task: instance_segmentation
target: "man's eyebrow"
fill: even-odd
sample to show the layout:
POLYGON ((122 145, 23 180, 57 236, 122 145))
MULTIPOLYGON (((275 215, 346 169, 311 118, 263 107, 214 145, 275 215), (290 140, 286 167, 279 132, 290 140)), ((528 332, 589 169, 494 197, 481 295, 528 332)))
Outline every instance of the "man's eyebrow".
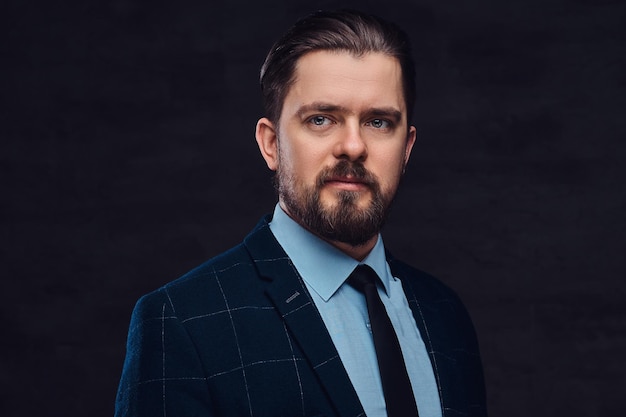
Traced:
POLYGON ((338 112, 336 111, 344 112, 349 111, 345 107, 328 103, 322 102, 315 102, 307 104, 300 107, 296 112, 297 116, 302 117, 307 113, 315 111, 322 112, 338 112))
POLYGON ((402 112, 396 108, 392 107, 383 107, 381 108, 373 108, 369 110, 368 115, 387 118, 391 119, 396 123, 402 121, 402 112))

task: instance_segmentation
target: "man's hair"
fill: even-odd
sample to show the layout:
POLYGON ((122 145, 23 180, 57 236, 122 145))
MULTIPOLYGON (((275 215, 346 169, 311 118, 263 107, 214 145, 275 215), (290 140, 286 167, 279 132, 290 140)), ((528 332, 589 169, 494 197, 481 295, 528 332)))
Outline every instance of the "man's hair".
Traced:
POLYGON ((272 47, 265 60, 260 73, 261 92, 265 114, 274 124, 278 122, 287 93, 294 82, 296 65, 300 57, 312 51, 345 51, 358 57, 370 52, 381 53, 397 59, 401 67, 404 98, 407 110, 407 119, 411 118, 415 100, 415 70, 409 38, 405 32, 393 23, 384 20, 379 17, 353 10, 340 10, 338 11, 318 11, 296 22, 272 47))

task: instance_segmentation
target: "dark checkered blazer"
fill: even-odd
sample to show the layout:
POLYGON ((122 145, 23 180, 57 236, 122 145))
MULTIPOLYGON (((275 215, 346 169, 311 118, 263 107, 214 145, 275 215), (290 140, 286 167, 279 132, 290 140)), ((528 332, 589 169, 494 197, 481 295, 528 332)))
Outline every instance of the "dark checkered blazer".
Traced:
MULTIPOLYGON (((166 417, 215 416, 295 417, 300 416, 365 416, 362 407, 324 324, 297 271, 270 231, 267 218, 262 220, 242 244, 196 268, 184 276, 141 298, 134 309, 129 330, 127 352, 116 402, 116 416, 166 417)), ((484 385, 476 338, 468 314, 455 294, 436 279, 390 258, 389 262, 394 276, 401 279, 418 327, 427 347, 438 386, 445 417, 486 416, 484 385)))

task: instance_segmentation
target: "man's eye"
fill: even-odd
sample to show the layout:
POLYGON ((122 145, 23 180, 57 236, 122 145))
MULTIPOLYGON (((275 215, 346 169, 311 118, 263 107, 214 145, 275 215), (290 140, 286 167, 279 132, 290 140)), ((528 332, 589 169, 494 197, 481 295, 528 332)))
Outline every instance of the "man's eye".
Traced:
POLYGON ((390 123, 386 120, 382 119, 374 119, 369 122, 369 124, 373 127, 379 129, 383 129, 388 128, 390 127, 390 123))
POLYGON ((309 122, 312 124, 318 126, 322 126, 330 123, 330 121, 327 117, 323 116, 315 116, 311 118, 310 117, 309 122))

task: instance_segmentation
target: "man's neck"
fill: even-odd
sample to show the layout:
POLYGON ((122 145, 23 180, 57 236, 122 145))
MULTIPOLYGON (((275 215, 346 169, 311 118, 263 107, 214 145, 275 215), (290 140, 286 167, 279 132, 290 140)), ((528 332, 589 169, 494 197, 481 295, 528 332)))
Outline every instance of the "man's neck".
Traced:
POLYGON ((342 242, 327 240, 320 236, 320 238, 324 240, 349 256, 360 262, 360 261, 364 260, 374 247, 377 241, 377 236, 372 237, 372 238, 362 245, 355 246, 342 242))
POLYGON ((310 232, 328 243, 359 262, 366 258, 376 244, 378 239, 378 235, 374 235, 366 242, 360 245, 352 245, 348 243, 327 239, 310 229, 308 226, 292 215, 282 202, 280 202, 281 209, 293 220, 310 232))

